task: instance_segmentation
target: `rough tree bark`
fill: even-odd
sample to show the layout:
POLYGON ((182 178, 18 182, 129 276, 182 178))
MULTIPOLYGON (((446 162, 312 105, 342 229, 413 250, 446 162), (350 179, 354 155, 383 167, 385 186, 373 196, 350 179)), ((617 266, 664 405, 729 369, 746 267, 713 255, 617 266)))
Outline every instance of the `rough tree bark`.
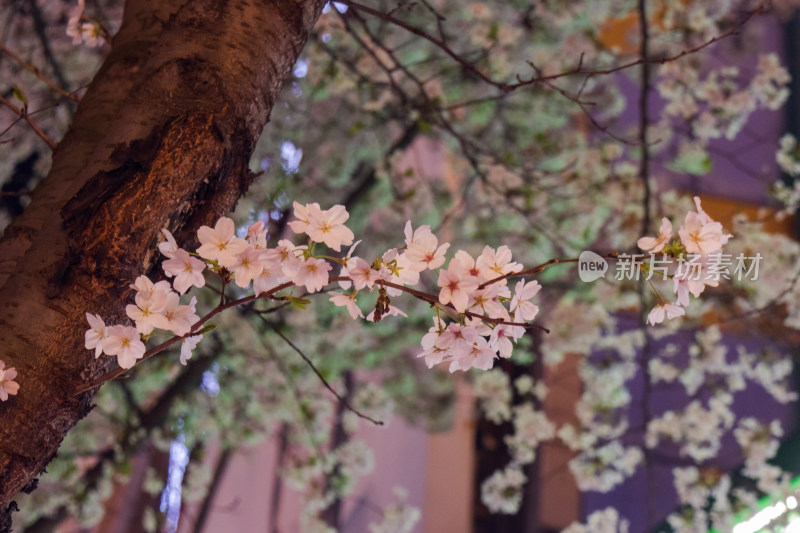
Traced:
MULTIPOLYGON (((75 395, 78 386, 105 373, 115 365, 113 357, 95 358, 83 345, 86 311, 97 313, 113 322, 124 320, 124 302, 130 298, 130 283, 155 263, 154 247, 159 229, 166 226, 186 239, 201 224, 208 224, 231 208, 254 177, 248 169, 249 158, 279 92, 324 5, 324 0, 163 0, 127 0, 122 27, 113 40, 111 52, 84 97, 69 131, 54 152, 52 170, 36 189, 29 207, 7 230, 0 244, 0 359, 19 370, 20 395, 0 404, 0 509, 6 510, 15 493, 33 488, 37 476, 55 454, 67 431, 91 409, 92 392, 75 395)), ((10 526, 10 511, 0 517, 0 531, 10 526)))

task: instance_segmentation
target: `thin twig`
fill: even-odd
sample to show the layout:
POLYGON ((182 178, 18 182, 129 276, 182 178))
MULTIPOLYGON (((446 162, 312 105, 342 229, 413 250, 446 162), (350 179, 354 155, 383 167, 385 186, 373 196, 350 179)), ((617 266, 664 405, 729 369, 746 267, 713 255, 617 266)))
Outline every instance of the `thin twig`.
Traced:
POLYGON ((67 98, 76 102, 80 102, 81 98, 63 89, 44 75, 38 67, 22 59, 19 55, 7 48, 4 44, 0 43, 0 50, 8 55, 20 65, 27 70, 33 73, 38 78, 54 91, 67 98))
POLYGON ((52 150, 55 150, 57 143, 53 141, 50 137, 46 135, 42 129, 38 125, 30 116, 25 108, 18 108, 4 97, 0 95, 0 102, 15 113, 21 119, 25 120, 39 137, 43 139, 52 150))
POLYGON ((68 86, 68 84, 61 67, 56 59, 51 46, 50 39, 47 34, 47 26, 37 0, 29 0, 30 11, 33 21, 34 29, 42 46, 44 55, 47 60, 53 69, 53 73, 56 79, 61 86, 68 86))
POLYGON ((308 356, 274 325, 270 325, 274 332, 280 337, 297 353, 298 353, 305 362, 317 376, 323 384, 337 399, 341 405, 359 417, 379 426, 384 425, 384 422, 375 419, 367 415, 352 407, 343 396, 340 395, 330 384, 313 363, 308 356))
MULTIPOLYGON (((464 68, 486 83, 500 89, 504 94, 528 85, 532 85, 565 77, 580 75, 590 77, 610 74, 642 64, 644 59, 640 58, 617 66, 604 69, 590 69, 584 70, 582 59, 575 69, 546 76, 535 75, 528 79, 518 79, 516 83, 507 83, 496 81, 479 70, 473 62, 469 61, 451 48, 442 40, 421 29, 391 15, 351 0, 341 0, 342 3, 352 8, 393 24, 432 43, 457 62, 464 68)), ((646 62, 656 64, 664 64, 697 52, 723 39, 736 34, 753 17, 766 11, 766 7, 760 6, 727 31, 693 48, 685 50, 673 55, 659 58, 648 58, 646 62)))
MULTIPOLYGON (((567 263, 575 263, 579 262, 580 258, 571 258, 569 259, 552 259, 526 270, 511 272, 493 279, 487 281, 479 285, 477 289, 481 289, 489 285, 509 278, 516 277, 527 276, 541 272, 551 265, 567 263)), ((619 255, 619 252, 611 252, 601 256, 599 256, 605 259, 617 259, 619 255)))
POLYGON ((648 61, 649 46, 648 25, 646 15, 645 0, 639 0, 638 7, 640 22, 640 42, 641 78, 641 84, 639 102, 639 143, 641 152, 639 174, 644 189, 643 206, 644 210, 641 235, 646 235, 649 230, 651 214, 650 210, 651 196, 651 186, 649 174, 649 163, 648 128, 649 123, 648 106, 648 99, 650 87, 650 65, 648 61))

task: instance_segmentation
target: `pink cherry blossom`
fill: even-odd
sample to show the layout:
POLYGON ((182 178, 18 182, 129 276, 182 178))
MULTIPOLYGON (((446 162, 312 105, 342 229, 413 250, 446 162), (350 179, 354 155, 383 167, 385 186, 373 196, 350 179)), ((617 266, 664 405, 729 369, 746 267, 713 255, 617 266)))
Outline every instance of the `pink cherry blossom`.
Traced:
POLYGON ((195 312, 197 298, 193 296, 189 305, 179 305, 179 294, 172 292, 168 297, 163 314, 166 320, 166 324, 163 329, 171 331, 176 335, 181 336, 185 335, 190 332, 191 328, 200 318, 195 312))
POLYGON ((91 328, 85 332, 85 345, 86 349, 95 349, 95 357, 97 358, 103 353, 102 344, 107 335, 107 328, 100 316, 86 313, 86 318, 91 328))
POLYGON ((649 237, 642 237, 637 242, 638 247, 644 251, 652 253, 657 253, 662 251, 671 238, 673 229, 671 223, 668 218, 663 217, 659 232, 659 236, 657 238, 649 237))
POLYGON ((228 268, 234 275, 234 281, 236 285, 242 288, 247 288, 253 280, 260 274, 263 269, 262 264, 262 258, 264 255, 264 251, 255 249, 248 246, 245 250, 237 254, 235 263, 228 268))
POLYGON ((687 213, 684 224, 679 230, 679 235, 687 253, 700 254, 709 254, 718 251, 728 242, 732 235, 728 234, 723 234, 721 224, 712 220, 710 216, 702 209, 701 202, 699 197, 694 197, 697 213, 691 212, 687 213))
POLYGON ((540 307, 528 301, 540 292, 541 286, 538 281, 534 281, 527 283, 523 280, 519 280, 515 287, 515 293, 510 304, 510 312, 513 313, 515 322, 520 322, 533 320, 538 313, 540 307))
MULTIPOLYGON (((385 266, 381 269, 380 278, 393 283, 406 286, 415 285, 419 282, 420 276, 420 272, 414 268, 413 264, 404 253, 389 261, 389 266, 385 266)), ((391 287, 387 287, 387 293, 391 296, 397 296, 401 295, 403 291, 391 287)), ((388 264, 384 261, 384 265, 388 264)), ((394 249, 395 254, 397 249, 394 249)))
POLYGON ((678 276, 673 276, 673 289, 676 295, 676 303, 683 307, 687 307, 690 302, 689 297, 689 293, 690 293, 688 280, 679 278, 678 276))
POLYGON ((202 273, 206 266, 204 262, 190 255, 186 250, 180 249, 176 249, 170 259, 163 262, 162 267, 166 275, 170 277, 175 277, 173 284, 174 289, 183 295, 190 287, 195 286, 199 288, 205 286, 205 279, 202 273))
POLYGON ((504 304, 500 300, 500 298, 511 298, 511 293, 507 286, 499 283, 493 283, 481 289, 472 292, 470 297, 469 310, 477 313, 484 314, 489 317, 506 321, 510 320, 510 315, 504 304))
POLYGON ((170 283, 164 280, 154 283, 146 276, 140 275, 130 287, 137 292, 137 297, 144 298, 151 298, 155 294, 159 292, 166 294, 171 291, 170 283))
POLYGON ((493 328, 489 341, 489 345, 493 350, 497 351, 500 357, 507 358, 511 356, 513 347, 512 339, 516 340, 524 334, 524 328, 520 326, 513 326, 505 324, 498 324, 493 328))
POLYGON ((172 258, 175 252, 178 248, 177 244, 172 234, 165 228, 161 230, 161 232, 166 240, 159 243, 158 248, 161 253, 168 258, 172 258))
POLYGON ((496 354, 494 350, 490 347, 485 339, 481 337, 479 342, 473 344, 465 351, 454 355, 448 370, 452 373, 457 370, 461 370, 465 371, 473 367, 483 370, 487 370, 492 368, 496 354))
POLYGON ((264 252, 262 259, 266 261, 276 260, 281 266, 284 276, 291 278, 296 274, 301 262, 302 253, 305 248, 296 246, 289 240, 283 239, 278 242, 278 246, 273 249, 269 249, 264 252))
POLYGON ((721 249, 723 236, 721 223, 717 222, 703 223, 702 216, 694 212, 688 212, 685 218, 684 224, 679 230, 679 235, 687 253, 702 254, 712 253, 721 249))
POLYGON ((258 276, 254 279, 253 286, 255 295, 259 295, 270 290, 287 281, 283 268, 277 256, 271 255, 264 253, 261 259, 261 265, 262 269, 258 276))
POLYGON ((133 367, 138 359, 142 358, 146 350, 144 344, 141 340, 136 328, 128 326, 116 325, 108 327, 108 336, 103 342, 103 351, 108 355, 113 356, 117 356, 119 366, 125 369, 133 367))
POLYGON ((437 346, 437 342, 441 334, 445 328, 444 322, 434 315, 433 320, 434 324, 425 335, 421 338, 421 344, 423 351, 416 356, 419 358, 424 358, 428 368, 432 368, 436 364, 442 362, 448 354, 447 348, 441 348, 437 346))
POLYGON ((192 357, 192 352, 196 347, 198 343, 203 339, 203 335, 195 335, 183 339, 180 352, 180 362, 182 365, 186 365, 188 360, 192 357))
POLYGON ((441 288, 439 296, 439 300, 443 305, 450 304, 459 312, 464 312, 468 306, 470 294, 477 289, 479 283, 477 277, 471 275, 461 262, 455 258, 451 260, 448 269, 440 272, 437 284, 441 288))
POLYGON ((202 257, 211 261, 216 260, 220 266, 227 268, 236 263, 236 256, 247 248, 247 242, 243 239, 236 237, 234 223, 230 218, 222 217, 217 222, 213 229, 207 226, 203 226, 199 228, 197 233, 201 246, 197 249, 197 253, 202 257))
POLYGON ((351 245, 354 240, 354 235, 352 231, 343 224, 348 220, 349 214, 343 205, 335 205, 328 210, 317 212, 309 212, 309 224, 306 232, 312 241, 323 243, 330 248, 336 251, 340 251, 342 245, 351 245))
MULTIPOLYGON (((511 261, 512 257, 512 252, 508 246, 503 245, 495 250, 489 246, 485 247, 482 253, 476 260, 476 266, 479 272, 488 279, 483 281, 497 278, 512 272, 516 272, 522 270, 522 266, 518 263, 511 261)), ((495 282, 500 285, 505 285, 508 281, 505 279, 495 282)))
POLYGON ((444 330, 435 341, 438 348, 445 350, 452 354, 467 350, 473 344, 477 342, 482 338, 476 328, 469 326, 465 326, 455 323, 450 323, 444 330))
MULTIPOLYGON (((349 277, 349 269, 355 267, 358 258, 352 255, 357 247, 362 241, 358 240, 352 245, 343 259, 342 257, 342 267, 339 275, 343 277, 349 277)), ((352 282, 348 280, 338 281, 340 287, 344 290, 349 290, 352 286, 352 282)))
POLYGON ((371 265, 361 258, 355 258, 355 265, 349 269, 349 276, 353 283, 355 289, 360 290, 367 288, 372 289, 376 281, 380 279, 380 273, 377 271, 371 268, 371 265))
POLYGON ((314 203, 303 205, 296 201, 293 203, 294 215, 297 220, 289 222, 288 224, 293 231, 298 234, 302 233, 306 233, 309 225, 309 219, 310 217, 309 212, 319 213, 321 211, 319 203, 314 203))
POLYGON ((404 232, 405 234, 406 250, 403 255, 407 257, 409 261, 409 268, 420 272, 426 269, 433 270, 442 266, 446 259, 445 254, 451 244, 445 243, 438 247, 438 238, 430 232, 430 226, 425 225, 421 226, 415 230, 412 229, 411 222, 407 221, 404 232))
POLYGON ((298 220, 288 223, 295 233, 306 233, 313 242, 323 243, 333 250, 340 251, 342 245, 349 245, 353 243, 354 235, 352 231, 343 224, 349 219, 349 214, 343 205, 335 205, 327 210, 321 210, 318 203, 305 205, 294 202, 294 213, 298 220))
POLYGON ((362 311, 357 306, 355 298, 357 291, 354 291, 349 294, 346 294, 338 292, 333 292, 331 297, 329 299, 335 306, 345 306, 353 319, 364 318, 362 311))
POLYGON ((268 231, 265 227, 264 221, 257 221, 249 227, 246 235, 246 239, 250 246, 257 249, 262 250, 267 249, 267 237, 268 231))
POLYGON ((646 321, 652 325, 660 324, 666 319, 670 320, 677 317, 685 315, 685 309, 679 306, 662 302, 651 310, 646 321))
POLYGON ((17 372, 14 367, 5 368, 5 363, 0 359, 0 401, 7 401, 10 394, 11 395, 17 395, 19 388, 19 384, 13 381, 17 376, 17 372))
POLYGON ((171 289, 168 282, 163 281, 154 284, 145 276, 139 276, 133 286, 137 291, 135 298, 135 304, 126 305, 126 313, 128 317, 135 321, 137 330, 144 335, 150 334, 154 328, 167 329, 168 322, 162 313, 166 305, 169 294, 175 294, 171 289))
POLYGON ((492 276, 487 272, 481 270, 472 256, 464 250, 458 250, 455 255, 454 258, 459 261, 466 270, 469 276, 472 276, 480 284, 481 282, 489 280, 492 276))
POLYGON ((297 286, 305 286, 308 293, 313 293, 322 289, 328 282, 329 278, 328 273, 331 269, 331 265, 324 260, 311 257, 305 261, 300 263, 299 267, 292 280, 297 286))

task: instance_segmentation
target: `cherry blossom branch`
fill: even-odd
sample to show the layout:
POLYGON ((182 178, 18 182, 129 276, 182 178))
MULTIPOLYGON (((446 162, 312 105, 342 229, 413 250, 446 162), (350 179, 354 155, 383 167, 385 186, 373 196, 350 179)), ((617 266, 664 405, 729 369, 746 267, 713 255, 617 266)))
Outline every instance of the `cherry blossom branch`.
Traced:
POLYGON ((38 67, 24 60, 17 54, 5 46, 4 44, 0 43, 0 50, 9 56, 21 66, 32 73, 41 81, 54 91, 68 99, 77 102, 81 101, 80 97, 63 89, 44 75, 38 67))
MULTIPOLYGON (((224 290, 219 291, 221 295, 220 304, 193 324, 189 332, 180 336, 175 336, 146 351, 136 364, 138 364, 164 351, 185 339, 199 334, 203 326, 216 315, 228 309, 252 302, 258 299, 268 298, 280 300, 284 298, 275 298, 274 294, 295 285, 291 282, 286 282, 258 295, 254 294, 224 303, 224 290)), ((384 280, 376 280, 377 284, 400 290, 428 303, 441 306, 438 296, 384 280)), ((550 334, 550 330, 537 324, 520 322, 514 322, 490 317, 469 311, 460 314, 498 325, 506 325, 537 329, 550 334)), ((125 373, 128 369, 120 367, 78 388, 75 394, 80 394, 117 378, 125 373)), ((562 262, 574 262, 578 260, 560 260, 556 259, 525 272, 538 272, 544 269, 547 265, 562 262)), ((342 401, 340 396, 324 379, 312 363, 308 362, 329 390, 342 401)), ((344 276, 329 277, 328 284, 343 281, 352 281, 350 277, 344 276)), ((368 417, 357 412, 348 406, 345 406, 361 417, 376 422, 368 417)), ((484 285, 490 284, 510 276, 508 275, 485 283, 484 285)), ((457 312, 453 306, 449 304, 444 306, 457 312)), ((515 277, 524 273, 514 273, 515 277)), ((289 342, 281 333, 277 332, 283 338, 289 342)), ((259 318, 264 319, 256 313, 259 318)))
MULTIPOLYGON (((175 336, 167 340, 145 352, 139 361, 139 363, 162 352, 184 339, 198 334, 204 324, 212 318, 225 310, 263 298, 270 298, 277 292, 293 285, 291 282, 287 282, 259 295, 251 295, 219 305, 212 310, 194 324, 189 332, 181 336, 175 336)), ((76 390, 76 395, 96 387, 104 383, 115 379, 125 373, 128 369, 120 367, 95 380, 83 385, 76 390)))
POLYGON ((25 120, 39 137, 44 140, 51 150, 55 150, 57 143, 53 141, 50 137, 46 135, 42 129, 38 125, 29 115, 26 108, 18 108, 1 95, 0 97, 0 103, 2 104, 18 115, 19 118, 25 120))
MULTIPOLYGON (((473 318, 477 318, 483 321, 499 325, 503 325, 518 326, 531 329, 538 329, 546 333, 550 333, 550 330, 540 325, 531 323, 513 322, 489 317, 468 311, 460 312, 455 309, 451 304, 444 305, 440 303, 439 297, 434 294, 424 292, 413 289, 391 282, 383 280, 377 280, 375 284, 378 284, 397 289, 410 294, 421 300, 425 301, 431 304, 449 308, 455 312, 473 318)), ((332 278, 331 281, 346 281, 350 278, 332 278)))
MULTIPOLYGON (((304 205, 294 202, 294 214, 297 219, 290 224, 294 232, 308 234, 310 244, 299 247, 283 244, 270 252, 266 247, 266 232, 261 221, 248 228, 248 242, 235 236, 235 226, 231 219, 222 216, 213 229, 205 225, 197 231, 201 245, 194 254, 205 259, 204 263, 179 247, 168 230, 164 230, 166 241, 159 244, 159 250, 170 259, 163 264, 164 272, 175 279, 173 286, 182 294, 191 286, 203 287, 206 283, 201 273, 208 264, 222 279, 219 304, 202 318, 196 318, 194 297, 189 306, 178 306, 178 295, 165 280, 155 284, 145 276, 139 276, 132 287, 138 291, 136 304, 126 307, 126 314, 136 322, 136 327, 118 325, 106 327, 100 316, 86 314, 90 327, 86 334, 86 348, 118 357, 119 368, 79 388, 77 393, 84 392, 123 374, 128 368, 163 351, 182 340, 181 361, 191 356, 191 351, 209 329, 202 326, 222 311, 263 298, 295 303, 306 302, 292 295, 276 297, 276 293, 292 286, 304 286, 309 294, 317 293, 332 282, 350 282, 358 289, 379 287, 379 295, 373 315, 375 322, 391 310, 386 287, 408 293, 439 310, 446 310, 451 317, 469 317, 488 324, 537 329, 549 333, 548 329, 536 324, 494 318, 470 311, 468 303, 474 291, 508 278, 535 274, 554 264, 579 262, 581 258, 553 259, 529 269, 511 272, 480 284, 474 279, 461 287, 462 279, 473 275, 458 256, 465 253, 468 262, 477 263, 465 252, 458 252, 446 271, 439 272, 439 295, 416 290, 388 280, 393 276, 402 281, 400 261, 423 264, 423 268, 437 270, 443 263, 448 244, 440 246, 428 226, 420 226, 415 233, 409 220, 404 231, 407 250, 395 260, 396 248, 388 260, 385 254, 370 266, 363 258, 351 257, 355 244, 345 259, 327 255, 313 256, 314 245, 321 242, 338 252, 343 243, 352 244, 355 236, 343 223, 350 216, 341 204, 324 211, 316 203, 304 205), (274 280, 291 279, 264 291, 255 283, 255 294, 227 302, 225 292, 226 283, 235 276, 237 285, 247 288, 255 278, 265 275, 267 280, 275 275, 272 269, 279 266, 286 276, 274 280), (155 328, 170 330, 178 334, 147 351, 144 343, 155 328), (329 276, 331 265, 328 261, 338 263, 351 272, 348 276, 329 276), (421 254, 422 259, 409 258, 407 254, 421 254), (183 313, 184 318, 176 318, 176 313, 183 313), (347 265, 350 260, 355 261, 355 266, 347 265)), ((687 215, 687 223, 680 233, 698 234, 706 226, 714 225, 702 241, 681 244, 690 252, 689 243, 700 251, 718 251, 732 235, 722 235, 721 224, 712 221, 702 209, 699 198, 695 197, 697 213, 687 215)), ((519 301, 531 299, 540 288, 537 282, 528 291, 522 282, 517 286, 515 319, 534 320, 539 308, 531 303, 524 311, 519 301)), ((667 304, 659 296, 659 305, 650 312, 647 321, 655 324, 685 314, 683 307, 667 304)), ((662 249, 671 236, 671 225, 667 219, 658 238, 641 238, 637 244, 643 250, 654 250, 660 241, 662 249)), ((346 306, 353 318, 363 317, 354 300, 357 290, 347 295, 339 293, 330 299, 338 306, 346 306)), ((471 349, 481 353, 481 368, 492 361, 498 348, 474 343, 471 349)), ((500 259, 485 251, 494 271, 506 270, 511 257, 500 259)), ((432 365, 451 355, 442 349, 424 356, 434 355, 432 365)), ((500 349, 502 357, 510 357, 510 344, 500 349)), ((611 252, 599 258, 618 258, 618 252, 611 252)), ((451 363, 451 372, 460 365, 454 358, 451 363)), ((442 335, 441 319, 436 322, 442 335)), ((342 398, 325 382, 338 398, 342 398)))
MULTIPOLYGON (((544 270, 549 266, 556 264, 571 263, 575 263, 579 262, 580 258, 571 258, 569 259, 552 259, 526 270, 511 272, 493 279, 481 283, 478 287, 478 290, 500 281, 514 277, 526 276, 538 273, 544 270)), ((601 256, 599 256, 605 259, 617 259, 619 255, 619 252, 611 252, 601 256)))

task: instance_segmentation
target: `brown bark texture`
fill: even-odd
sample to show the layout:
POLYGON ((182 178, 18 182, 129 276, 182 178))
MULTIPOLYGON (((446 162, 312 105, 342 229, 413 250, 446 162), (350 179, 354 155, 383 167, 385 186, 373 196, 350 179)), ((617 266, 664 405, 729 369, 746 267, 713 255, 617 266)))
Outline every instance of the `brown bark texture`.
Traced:
MULTIPOLYGON (((82 100, 68 133, 55 150, 50 174, 35 190, 30 205, 7 230, 0 244, 0 359, 18 370, 19 395, 0 405, 0 510, 6 510, 15 493, 35 487, 35 479, 55 454, 67 431, 91 410, 93 391, 75 394, 80 385, 102 376, 116 365, 113 357, 96 358, 84 348, 85 312, 97 313, 109 323, 129 323, 123 308, 131 296, 130 284, 156 264, 155 246, 160 228, 166 227, 186 241, 201 224, 211 224, 233 206, 255 176, 248 169, 249 158, 276 99, 325 3, 321 0, 162 0, 128 0, 122 25, 112 42, 112 50, 82 100)), ((0 532, 10 527, 10 512, 0 513, 0 532)))

